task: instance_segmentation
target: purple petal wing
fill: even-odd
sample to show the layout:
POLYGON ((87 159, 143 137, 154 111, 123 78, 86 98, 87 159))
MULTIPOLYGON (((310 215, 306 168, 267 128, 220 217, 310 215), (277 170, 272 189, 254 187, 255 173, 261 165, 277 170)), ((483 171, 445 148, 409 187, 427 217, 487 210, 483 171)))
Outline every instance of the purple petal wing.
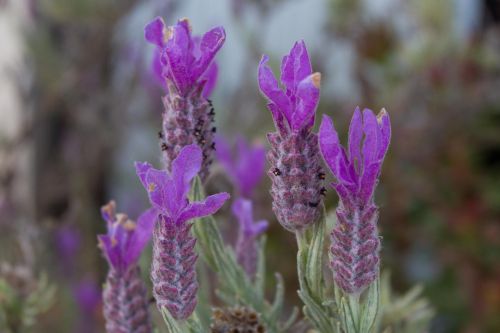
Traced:
POLYGON ((300 82, 312 73, 312 67, 304 41, 300 41, 295 43, 289 54, 283 57, 281 68, 281 81, 288 91, 295 92, 300 82))
MULTIPOLYGON (((289 124, 291 123, 292 109, 288 98, 285 93, 281 90, 275 77, 267 63, 269 59, 267 56, 263 56, 261 61, 259 65, 258 76, 259 87, 262 92, 271 102, 275 104, 279 111, 283 113, 289 124)), ((271 110, 275 119, 275 122, 277 122, 275 115, 275 111, 271 110)))
POLYGON ((98 235, 99 246, 102 250, 103 254, 107 260, 110 266, 116 269, 120 269, 121 263, 121 259, 120 250, 115 241, 110 236, 106 235, 98 235))
POLYGON ((232 206, 232 213, 236 216, 241 229, 247 232, 251 230, 253 222, 252 201, 240 198, 235 200, 232 206))
POLYGON ((252 234, 256 236, 257 236, 265 232, 267 229, 269 225, 268 221, 266 220, 260 220, 253 224, 252 229, 252 234))
POLYGON ((192 70, 192 80, 194 81, 198 79, 207 69, 214 58, 216 54, 223 45, 225 41, 226 36, 225 31, 222 27, 216 27, 204 34, 201 40, 200 45, 200 57, 196 61, 192 70))
POLYGON ((356 107, 350 124, 349 131, 348 145, 350 162, 356 169, 358 173, 361 173, 361 165, 362 161, 361 156, 361 142, 363 135, 363 130, 362 115, 359 107, 356 107))
POLYGON ((192 43, 189 29, 186 26, 185 21, 181 21, 171 28, 170 38, 168 40, 165 45, 165 53, 174 83, 181 93, 185 93, 192 82, 190 71, 190 67, 192 62, 193 57, 191 54, 192 43))
POLYGON ((151 43, 161 48, 165 45, 165 38, 166 26, 163 19, 160 17, 156 17, 155 19, 146 25, 144 33, 146 40, 151 43))
POLYGON ((366 204, 372 197, 375 188, 377 183, 378 175, 379 177, 382 161, 378 161, 368 165, 365 165, 365 169, 362 177, 360 183, 359 194, 359 198, 361 202, 366 204))
POLYGON ((363 109, 363 119, 364 124, 363 128, 365 136, 365 139, 363 143, 362 154, 363 152, 363 167, 366 167, 375 161, 377 156, 378 151, 379 129, 376 117, 372 111, 368 109, 363 109))
POLYGON ((264 173, 265 165, 265 147, 261 144, 256 144, 250 148, 243 138, 239 138, 238 143, 239 159, 237 169, 239 170, 238 175, 238 181, 241 194, 246 197, 250 197, 255 188, 261 180, 264 173))
POLYGON ((179 209, 179 203, 173 194, 175 190, 173 182, 166 171, 162 171, 150 168, 147 173, 145 179, 146 184, 145 187, 148 193, 151 204, 160 211, 165 212, 171 215, 175 214, 179 209))
MULTIPOLYGON (((173 162, 172 167, 172 179, 174 180, 176 189, 175 195, 178 202, 186 199, 190 188, 190 182, 200 170, 202 161, 202 152, 200 147, 194 143, 183 148, 182 149, 177 157, 173 162)), ((168 194, 173 196, 173 193, 168 194)))
POLYGON ((319 144, 321 153, 326 163, 329 167, 335 177, 339 178, 339 161, 341 153, 341 148, 336 130, 335 130, 333 122, 331 118, 325 115, 323 115, 322 121, 320 126, 319 135, 319 144))
POLYGON ((127 245, 126 254, 125 252, 126 265, 129 265, 135 262, 139 257, 143 249, 151 238, 154 225, 158 217, 158 212, 155 208, 150 208, 140 215, 137 221, 136 227, 132 232, 130 237, 131 237, 127 245))
POLYGON ((140 180, 142 184, 146 189, 147 190, 148 189, 148 185, 146 180, 146 176, 148 171, 153 168, 151 164, 147 162, 135 162, 136 173, 140 180))
POLYGON ((380 135, 381 135, 377 158, 381 160, 383 159, 388 149, 391 137, 391 127, 389 115, 383 108, 378 115, 377 118, 380 130, 380 135))
POLYGON ((194 218, 207 216, 215 213, 225 202, 230 197, 228 193, 223 192, 209 196, 204 200, 205 201, 197 202, 188 205, 184 211, 179 215, 176 221, 177 224, 183 223, 194 218))
POLYGON ((292 116, 292 121, 291 126, 293 130, 299 130, 306 125, 313 125, 315 112, 319 99, 320 89, 319 91, 321 77, 320 73, 314 73, 303 80, 298 84, 296 93, 297 101, 297 106, 296 111, 292 116))

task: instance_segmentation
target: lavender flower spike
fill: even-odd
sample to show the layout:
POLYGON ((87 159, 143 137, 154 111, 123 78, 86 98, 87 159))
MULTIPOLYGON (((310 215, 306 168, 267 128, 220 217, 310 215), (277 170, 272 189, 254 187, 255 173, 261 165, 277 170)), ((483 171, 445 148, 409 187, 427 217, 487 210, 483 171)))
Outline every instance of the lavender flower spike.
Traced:
POLYGON ((374 202, 374 192, 381 170, 382 163, 390 142, 391 130, 389 116, 384 109, 376 117, 371 110, 365 109, 362 114, 358 107, 354 113, 349 130, 348 152, 341 146, 332 121, 329 117, 324 116, 321 124, 319 136, 321 153, 336 179, 332 184, 340 199, 339 205, 336 211, 337 223, 331 234, 331 264, 335 280, 338 286, 348 293, 360 292, 377 278, 379 270, 379 257, 380 243, 377 230, 378 208, 374 202))
POLYGON ((289 54, 283 57, 281 68, 281 81, 286 91, 282 90, 267 63, 269 57, 263 56, 259 66, 258 78, 261 91, 269 101, 268 107, 272 114, 278 132, 268 134, 271 149, 267 156, 271 166, 268 174, 272 181, 273 209, 281 225, 290 231, 302 230, 317 220, 320 214, 321 195, 326 191, 321 185, 325 175, 322 170, 319 154, 317 135, 311 132, 315 117, 316 108, 319 100, 321 73, 312 73, 311 65, 304 41, 295 43, 289 54))
POLYGON ((265 149, 262 144, 256 143, 251 145, 242 137, 238 137, 233 151, 222 136, 216 136, 216 141, 217 147, 216 156, 238 190, 239 194, 244 197, 250 198, 255 188, 261 180, 264 172, 265 164, 265 149))
POLYGON ((151 270, 151 276, 153 284, 153 294, 159 309, 167 308, 174 318, 181 320, 189 317, 194 310, 197 302, 196 297, 198 286, 196 279, 195 263, 197 258, 194 249, 196 239, 191 235, 190 230, 192 225, 189 221, 195 218, 211 215, 219 209, 230 196, 226 193, 220 193, 207 197, 204 201, 189 203, 188 196, 191 181, 198 173, 202 166, 202 150, 194 144, 183 148, 172 164, 172 172, 156 170, 148 163, 136 163, 136 172, 148 193, 150 202, 157 213, 157 219, 153 235, 153 260, 151 270))
POLYGON ((209 166, 212 162, 212 152, 215 147, 213 140, 215 129, 212 124, 214 117, 214 111, 211 101, 206 98, 215 84, 217 70, 213 63, 214 57, 225 41, 225 30, 221 27, 213 28, 200 38, 191 36, 191 28, 187 19, 179 20, 176 25, 167 28, 163 20, 158 17, 145 27, 145 39, 157 47, 157 58, 155 62, 156 72, 160 74, 167 85, 167 93, 163 100, 164 107, 161 137, 161 147, 167 169, 171 169, 173 161, 183 147, 195 143, 203 150, 202 168, 200 172, 200 178, 207 179, 209 166))
POLYGON ((144 333, 153 332, 150 320, 146 287, 141 279, 140 269, 136 263, 143 248, 150 240, 155 217, 155 210, 148 210, 139 217, 137 224, 129 219, 125 214, 116 214, 114 200, 101 208, 102 215, 106 222, 108 230, 107 234, 98 236, 99 244, 110 266, 103 294, 104 310, 104 316, 106 320, 106 330, 110 333, 144 333))
POLYGON ((257 251, 258 253, 256 238, 268 228, 268 222, 265 220, 254 222, 252 208, 252 203, 250 200, 242 199, 238 199, 233 203, 232 208, 233 214, 237 217, 240 227, 238 237, 236 244, 236 249, 237 259, 239 263, 245 270, 250 277, 254 277, 257 267, 257 251))

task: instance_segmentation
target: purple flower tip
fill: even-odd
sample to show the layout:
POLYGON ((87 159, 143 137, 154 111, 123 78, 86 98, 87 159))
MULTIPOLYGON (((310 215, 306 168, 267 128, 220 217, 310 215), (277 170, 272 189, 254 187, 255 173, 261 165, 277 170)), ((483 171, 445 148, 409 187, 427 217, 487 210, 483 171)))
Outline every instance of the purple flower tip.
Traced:
POLYGON ((263 144, 259 143, 251 144, 242 137, 238 138, 234 147, 230 147, 224 137, 220 136, 216 136, 216 154, 219 161, 242 196, 249 198, 257 185, 261 180, 264 172, 265 164, 265 148, 263 144))
POLYGON ((253 216, 253 208, 252 201, 240 198, 233 203, 232 208, 232 212, 237 218, 240 226, 240 230, 248 237, 256 237, 263 233, 268 227, 268 221, 264 220, 254 221, 253 216))
POLYGON ((101 208, 101 213, 104 219, 107 223, 107 234, 102 235, 98 235, 99 244, 108 262, 113 269, 122 272, 126 270, 137 261, 145 245, 149 242, 157 215, 155 209, 150 209, 144 212, 138 219, 137 223, 131 220, 124 214, 120 213, 116 214, 116 205, 113 200, 101 208))
POLYGON ((389 115, 384 108, 376 117, 370 109, 364 109, 362 113, 359 108, 356 108, 349 129, 348 152, 341 146, 332 119, 325 115, 322 121, 319 134, 320 149, 325 160, 336 179, 332 185, 345 205, 356 205, 360 207, 364 207, 373 200, 373 194, 385 155, 389 146, 391 131, 389 115))
POLYGON ((284 90, 280 87, 278 82, 267 63, 269 59, 268 56, 264 55, 259 65, 258 76, 259 85, 262 92, 268 99, 270 103, 268 106, 272 113, 276 126, 281 133, 286 133, 289 131, 297 132, 304 128, 311 128, 314 123, 314 118, 316 109, 319 99, 321 77, 320 73, 313 73, 308 53, 304 42, 300 41, 295 43, 289 54, 283 57, 281 67, 281 82, 284 90))
POLYGON ((162 18, 157 17, 145 27, 145 39, 149 42, 157 46, 152 66, 156 77, 166 86, 165 79, 171 80, 181 94, 186 94, 198 83, 205 84, 203 94, 206 98, 214 87, 217 75, 217 67, 213 61, 214 57, 224 43, 226 38, 225 31, 222 27, 215 27, 200 37, 193 37, 191 33, 191 28, 188 19, 179 20, 176 25, 167 28, 162 18))
POLYGON ((188 196, 191 180, 197 175, 200 170, 202 161, 202 151, 195 143, 184 147, 172 164, 172 172, 154 169, 149 163, 136 162, 136 172, 147 192, 151 203, 158 213, 162 215, 168 223, 181 224, 193 218, 206 216, 215 213, 224 203, 229 197, 229 193, 220 193, 209 196, 203 201, 190 203, 188 200, 188 196))

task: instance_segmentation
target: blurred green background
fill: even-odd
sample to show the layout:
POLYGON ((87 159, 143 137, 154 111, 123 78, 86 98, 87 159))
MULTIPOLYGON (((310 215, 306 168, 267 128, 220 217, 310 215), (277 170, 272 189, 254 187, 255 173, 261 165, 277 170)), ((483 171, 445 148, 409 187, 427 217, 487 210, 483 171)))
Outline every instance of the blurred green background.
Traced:
MULTIPOLYGON (((218 56, 219 80, 213 96, 218 132, 230 138, 239 135, 265 142, 265 134, 274 128, 256 81, 257 63, 264 52, 277 72, 281 58, 299 38, 305 40, 312 58, 313 69, 322 73, 321 101, 317 112, 332 115, 344 140, 349 119, 356 105, 376 110, 386 107, 392 118, 393 138, 376 196, 381 208, 380 229, 383 240, 382 267, 391 271, 394 290, 403 292, 417 282, 425 285, 425 294, 437 312, 429 332, 500 332, 500 1, 496 0, 214 0, 0 0, 0 276, 22 300, 37 292, 29 304, 26 323, 11 322, 15 327, 30 326, 32 332, 103 332, 99 292, 107 267, 96 246, 96 234, 105 231, 97 209, 113 197, 119 208, 135 218, 148 204, 133 169, 133 160, 160 162, 156 134, 160 128, 161 92, 149 70, 153 48, 143 40, 143 26, 156 16, 163 16, 169 25, 182 17, 189 17, 196 35, 215 25, 224 25, 228 40, 218 56)), ((298 305, 293 236, 281 228, 272 214, 266 176, 256 197, 256 217, 270 220, 267 253, 268 265, 285 274, 288 306, 298 305)), ((217 165, 208 190, 231 190, 229 182, 217 165)), ((221 226, 230 237, 234 224, 227 208, 221 215, 221 226)), ((334 209, 338 197, 329 189, 326 208, 334 209)), ((0 302, 5 302, 9 295, 0 283, 0 302)))

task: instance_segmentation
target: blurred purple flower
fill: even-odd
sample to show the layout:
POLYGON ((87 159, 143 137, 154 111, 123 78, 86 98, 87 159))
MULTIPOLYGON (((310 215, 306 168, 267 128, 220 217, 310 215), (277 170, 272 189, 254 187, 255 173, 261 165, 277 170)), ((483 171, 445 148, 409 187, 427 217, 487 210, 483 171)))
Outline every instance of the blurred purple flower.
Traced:
POLYGON ((200 81, 204 85, 203 96, 207 99, 215 85, 218 71, 217 66, 213 61, 214 57, 225 41, 225 30, 221 27, 216 27, 209 31, 201 37, 193 37, 191 34, 191 28, 187 19, 179 20, 175 26, 167 27, 162 18, 158 17, 145 27, 145 37, 147 41, 157 46, 153 59, 152 69, 156 77, 166 89, 167 87, 165 77, 173 82, 180 93, 184 95, 200 81))
POLYGON ((155 209, 149 209, 139 217, 136 224, 124 214, 116 214, 116 202, 112 201, 101 208, 102 215, 107 224, 108 234, 98 236, 100 246, 110 266, 103 292, 104 314, 106 321, 106 331, 111 332, 151 332, 152 329, 148 307, 147 291, 141 277, 141 273, 137 261, 145 245, 149 242, 156 217, 155 209))
POLYGON ((251 200, 242 199, 238 199, 233 203, 232 208, 233 214, 237 217, 239 224, 239 232, 236 244, 236 249, 237 259, 239 263, 245 270, 250 277, 254 276, 256 271, 258 250, 257 245, 256 238, 264 232, 268 227, 268 223, 266 220, 254 221, 253 216, 253 209, 251 200))
POLYGON ((261 180, 264 171, 265 163, 265 148, 263 144, 257 143, 251 145, 241 136, 237 138, 235 147, 230 147, 224 137, 220 136, 216 136, 216 144, 217 146, 216 155, 219 161, 238 190, 241 196, 248 198, 252 196, 253 191, 261 180))
POLYGON ((136 263, 143 249, 151 238, 153 228, 156 217, 156 213, 154 209, 150 209, 143 213, 138 219, 137 223, 129 219, 127 215, 120 213, 116 214, 116 203, 112 201, 101 208, 101 213, 103 218, 107 223, 107 234, 98 236, 99 244, 111 268, 116 271, 123 272, 136 263))
POLYGON ((57 253, 59 258, 61 258, 61 263, 66 274, 71 275, 73 272, 75 264, 75 258, 80 248, 81 242, 81 237, 80 233, 77 229, 72 226, 68 225, 64 225, 59 228, 56 232, 55 236, 56 240, 56 247, 57 253))
POLYGON ((150 202, 156 211, 158 220, 155 226, 153 241, 153 259, 151 273, 153 285, 153 293, 159 309, 167 308, 175 319, 186 319, 191 315, 195 308, 197 302, 196 295, 198 288, 196 277, 195 264, 197 257, 194 251, 196 241, 190 232, 192 224, 186 222, 192 219, 214 214, 230 196, 226 192, 208 196, 204 201, 189 203, 188 196, 191 180, 200 172, 202 161, 202 150, 196 145, 188 145, 181 150, 178 156, 172 163, 172 172, 156 170, 148 163, 142 163, 136 162, 136 172, 142 183, 148 193, 150 202))
POLYGON ((258 78, 260 89, 269 101, 268 107, 272 114, 278 132, 267 134, 272 149, 267 154, 271 167, 268 173, 272 181, 271 193, 273 198, 273 210, 282 226, 291 232, 306 228, 318 219, 320 211, 321 196, 324 192, 322 181, 324 177, 318 152, 317 135, 311 132, 315 117, 315 112, 319 99, 320 73, 313 73, 306 47, 303 41, 295 43, 289 54, 283 57, 281 68, 281 82, 285 89, 283 91, 268 65, 268 57, 264 55, 259 65, 258 78))
POLYGON ((349 129, 348 152, 341 146, 332 121, 328 116, 324 116, 321 124, 319 137, 321 152, 335 179, 332 185, 340 199, 339 205, 336 211, 337 222, 331 234, 331 265, 334 275, 334 279, 338 286, 348 293, 360 292, 378 277, 379 269, 379 258, 380 242, 377 229, 378 209, 374 202, 374 190, 378 181, 383 160, 389 145, 391 133, 389 117, 385 110, 381 111, 377 118, 371 110, 365 109, 362 114, 358 107, 354 113, 349 129))
POLYGON ((80 316, 77 328, 77 332, 85 333, 88 332, 92 332, 96 330, 96 321, 95 314, 102 301, 101 289, 94 279, 88 278, 84 278, 77 284, 73 286, 72 291, 80 312, 80 316))

